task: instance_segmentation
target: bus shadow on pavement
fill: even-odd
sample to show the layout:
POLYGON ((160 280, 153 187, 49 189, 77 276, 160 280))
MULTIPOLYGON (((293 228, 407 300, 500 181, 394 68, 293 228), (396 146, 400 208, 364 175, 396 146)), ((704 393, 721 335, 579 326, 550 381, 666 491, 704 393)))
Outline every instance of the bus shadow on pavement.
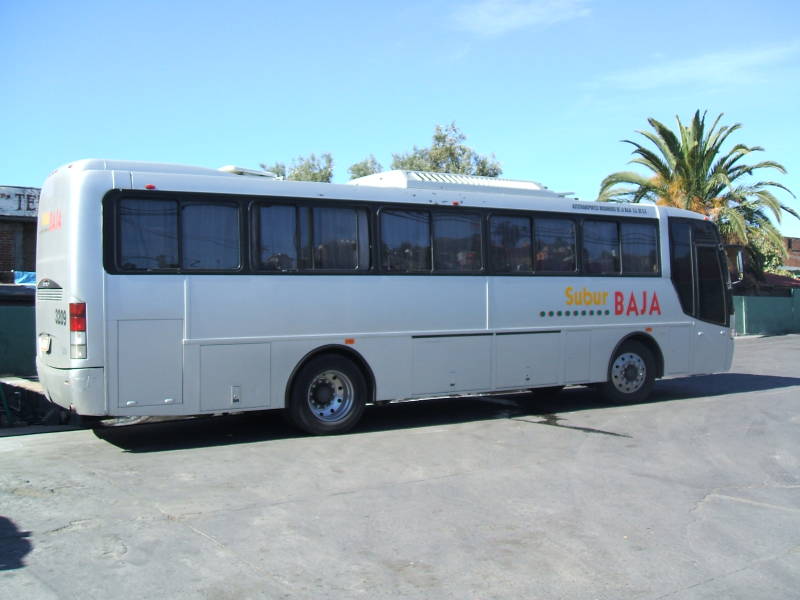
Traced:
POLYGON ((800 386, 800 378, 794 377, 763 375, 730 372, 712 375, 703 375, 661 380, 655 386, 650 402, 717 396, 740 393, 757 392, 796 386, 800 386))
MULTIPOLYGON (((447 425, 488 420, 509 419, 540 425, 560 427, 584 433, 628 437, 622 433, 566 425, 558 414, 615 406, 603 400, 591 387, 575 386, 566 389, 556 396, 531 393, 502 394, 490 396, 436 399, 367 407, 363 419, 349 435, 447 425)), ((174 420, 114 427, 99 427, 94 430, 95 436, 128 452, 154 452, 291 439, 306 436, 285 423, 279 410, 174 420)), ((769 390, 800 385, 800 378, 734 373, 661 380, 657 382, 650 398, 645 404, 769 390)))

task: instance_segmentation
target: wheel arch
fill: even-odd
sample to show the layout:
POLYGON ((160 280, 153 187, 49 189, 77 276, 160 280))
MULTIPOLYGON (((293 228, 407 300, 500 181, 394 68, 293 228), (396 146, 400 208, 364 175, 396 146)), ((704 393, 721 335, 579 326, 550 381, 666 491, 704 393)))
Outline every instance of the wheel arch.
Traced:
POLYGON ((655 378, 661 378, 664 374, 664 359, 663 354, 657 341, 652 336, 645 332, 637 331, 629 334, 618 341, 611 354, 611 360, 616 355, 620 347, 625 343, 629 341, 636 341, 643 344, 652 353, 656 363, 656 369, 655 378))
POLYGON ((321 355, 326 354, 338 355, 344 358, 351 360, 359 369, 362 373, 368 386, 368 402, 374 402, 376 391, 376 385, 374 373, 368 363, 360 353, 350 347, 338 344, 330 344, 318 347, 306 353, 293 369, 287 381, 284 397, 285 406, 288 406, 289 399, 298 373, 308 362, 321 355))

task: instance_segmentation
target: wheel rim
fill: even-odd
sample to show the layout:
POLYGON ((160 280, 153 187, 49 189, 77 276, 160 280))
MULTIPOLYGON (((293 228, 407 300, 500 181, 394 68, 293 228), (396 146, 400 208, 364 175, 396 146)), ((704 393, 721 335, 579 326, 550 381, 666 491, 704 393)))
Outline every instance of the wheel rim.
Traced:
POLYGON ((641 389, 645 382, 646 376, 646 365, 643 359, 639 355, 632 353, 625 353, 618 356, 612 365, 611 372, 611 379, 614 386, 618 391, 624 394, 631 394, 636 392, 641 389))
POLYGON ((353 384, 349 377, 340 371, 336 370, 327 370, 317 375, 309 386, 307 394, 307 404, 311 413, 317 420, 330 423, 339 421, 347 417, 354 404, 354 389, 353 384))

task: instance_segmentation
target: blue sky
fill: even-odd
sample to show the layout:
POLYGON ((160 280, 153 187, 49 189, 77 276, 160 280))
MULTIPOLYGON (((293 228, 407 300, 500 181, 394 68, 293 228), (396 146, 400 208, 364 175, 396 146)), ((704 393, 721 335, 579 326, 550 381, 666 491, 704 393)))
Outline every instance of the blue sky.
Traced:
MULTIPOLYGON (((604 175, 629 168, 630 146, 620 141, 647 127, 648 116, 674 126, 675 114, 687 121, 697 108, 744 126, 731 140, 767 149, 756 158, 781 161, 790 173, 773 177, 800 195, 800 3, 788 0, 739 1, 513 0, 370 2, 154 2, 0 2, 0 133, 0 185, 39 186, 53 168, 79 158, 96 157, 174 162, 215 167, 230 163, 251 167, 313 153, 332 152, 336 168, 335 181, 347 181, 347 167, 372 153, 388 169, 392 154, 428 144, 435 125, 456 122, 473 148, 483 154, 495 153, 507 177, 540 181, 554 190, 574 192, 583 199, 594 199, 604 175)), ((800 237, 800 221, 786 214, 782 227, 785 234, 800 237)), ((780 198, 800 211, 800 202, 781 192, 780 198)))

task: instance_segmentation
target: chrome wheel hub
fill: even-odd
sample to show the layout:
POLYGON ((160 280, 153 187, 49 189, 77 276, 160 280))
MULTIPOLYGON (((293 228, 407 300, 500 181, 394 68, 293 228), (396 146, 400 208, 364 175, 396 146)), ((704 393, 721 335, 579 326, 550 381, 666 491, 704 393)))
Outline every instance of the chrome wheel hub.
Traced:
POLYGON ((626 394, 631 394, 637 392, 644 384, 646 377, 646 365, 643 359, 639 355, 631 353, 625 353, 617 357, 611 367, 611 380, 615 388, 620 392, 626 394))
POLYGON ((311 383, 307 392, 307 403, 310 410, 316 419, 325 422, 336 422, 346 417, 351 411, 354 401, 354 389, 351 380, 342 372, 335 370, 328 370, 317 375, 311 383))

